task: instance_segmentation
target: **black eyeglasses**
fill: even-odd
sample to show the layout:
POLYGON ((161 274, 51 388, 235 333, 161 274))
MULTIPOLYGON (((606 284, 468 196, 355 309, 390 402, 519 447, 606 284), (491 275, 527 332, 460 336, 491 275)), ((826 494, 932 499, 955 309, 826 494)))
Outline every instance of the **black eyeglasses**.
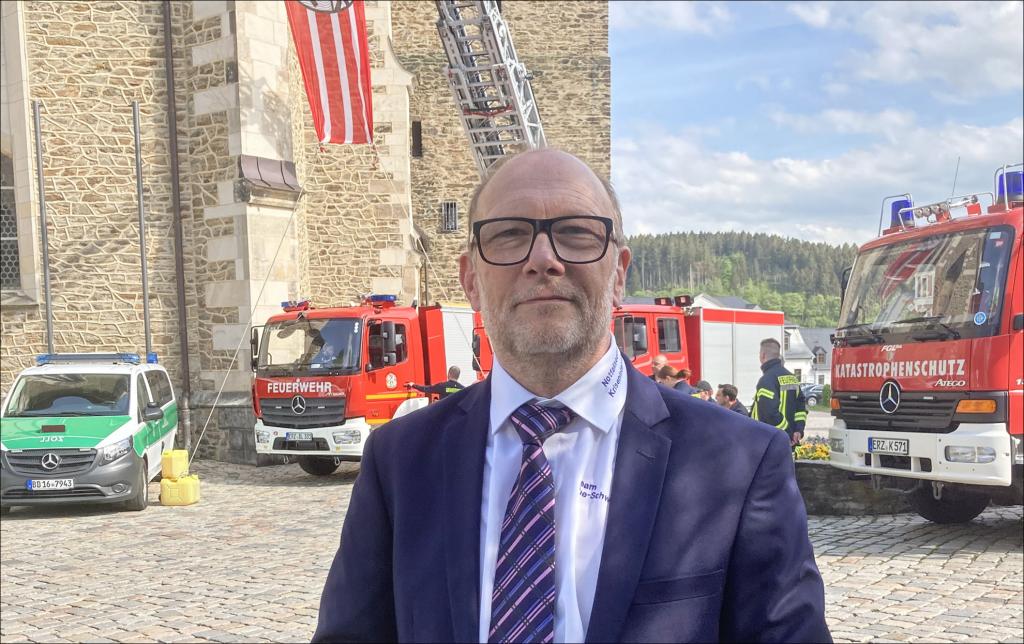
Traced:
POLYGON ((507 266, 521 263, 529 257, 538 234, 543 233, 547 235, 556 255, 561 262, 573 264, 593 263, 602 259, 607 251, 614 223, 611 218, 586 215, 573 215, 546 219, 538 219, 519 217, 503 217, 473 222, 473 239, 483 260, 492 265, 507 266))

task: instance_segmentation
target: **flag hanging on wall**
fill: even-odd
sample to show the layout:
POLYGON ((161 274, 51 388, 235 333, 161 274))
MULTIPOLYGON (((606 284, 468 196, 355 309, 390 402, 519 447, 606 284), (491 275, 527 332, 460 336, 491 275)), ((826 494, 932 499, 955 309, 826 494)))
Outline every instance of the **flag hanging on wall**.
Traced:
POLYGON ((370 69, 363 0, 285 0, 287 14, 311 110, 315 130, 321 143, 368 143, 372 141, 373 126, 370 69))

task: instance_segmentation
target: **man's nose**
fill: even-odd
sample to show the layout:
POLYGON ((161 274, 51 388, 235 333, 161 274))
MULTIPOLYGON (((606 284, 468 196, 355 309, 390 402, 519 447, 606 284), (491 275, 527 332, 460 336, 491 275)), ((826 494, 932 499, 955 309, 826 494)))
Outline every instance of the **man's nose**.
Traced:
POLYGON ((533 246, 523 269, 528 272, 541 273, 547 275, 560 275, 565 273, 565 267, 555 252, 549 237, 545 232, 539 232, 536 237, 533 246))

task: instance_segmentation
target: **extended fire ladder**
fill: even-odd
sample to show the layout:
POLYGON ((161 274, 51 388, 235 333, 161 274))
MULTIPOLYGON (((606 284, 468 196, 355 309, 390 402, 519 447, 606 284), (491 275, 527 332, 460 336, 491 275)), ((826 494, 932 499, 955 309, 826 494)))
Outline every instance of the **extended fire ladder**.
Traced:
POLYGON ((435 0, 440 17, 437 26, 449 63, 446 71, 463 126, 469 140, 481 177, 490 165, 507 154, 545 145, 545 137, 526 68, 518 59, 507 26, 503 20, 498 1, 435 0))

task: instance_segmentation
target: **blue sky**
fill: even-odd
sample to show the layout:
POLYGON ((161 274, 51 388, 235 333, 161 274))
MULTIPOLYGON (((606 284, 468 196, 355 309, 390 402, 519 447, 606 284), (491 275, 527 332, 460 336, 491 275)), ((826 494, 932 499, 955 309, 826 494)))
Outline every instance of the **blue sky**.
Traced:
POLYGON ((992 190, 992 172, 999 165, 1024 158, 1024 14, 1021 2, 964 3, 832 2, 610 2, 609 48, 612 62, 612 176, 623 205, 627 233, 687 230, 744 230, 776 233, 817 241, 862 243, 876 234, 882 197, 910 191, 918 204, 949 197, 959 155, 957 194, 992 190))

